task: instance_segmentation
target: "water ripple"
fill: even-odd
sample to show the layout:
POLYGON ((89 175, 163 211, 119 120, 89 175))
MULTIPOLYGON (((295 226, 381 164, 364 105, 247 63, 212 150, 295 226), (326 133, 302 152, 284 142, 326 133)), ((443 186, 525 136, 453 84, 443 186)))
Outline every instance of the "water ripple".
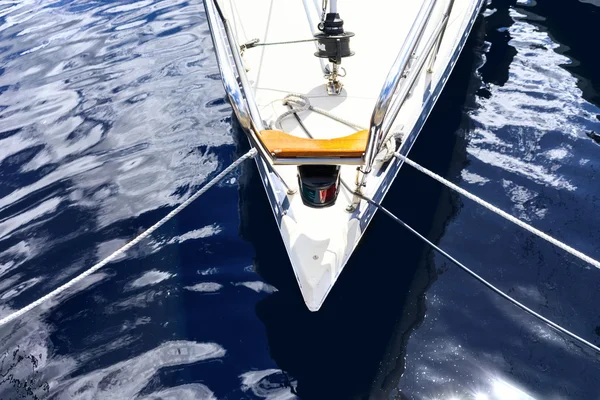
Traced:
MULTIPOLYGON (((486 63, 477 72, 482 85, 460 133, 466 137, 466 161, 460 174, 462 186, 505 210, 597 259, 600 255, 598 243, 598 147, 589 133, 600 131, 599 119, 600 109, 585 97, 585 78, 572 74, 573 59, 569 58, 569 43, 559 43, 555 37, 559 31, 553 21, 563 18, 561 6, 553 9, 558 15, 535 15, 539 11, 552 11, 532 1, 502 2, 493 0, 494 10, 486 13, 486 43, 481 50, 486 63)), ((593 397, 598 366, 597 357, 509 304, 448 265, 445 259, 436 256, 432 267, 437 272, 436 282, 427 290, 423 322, 409 340, 405 372, 395 389, 410 398, 540 399, 593 397)), ((440 246, 519 301, 596 344, 600 333, 596 309, 592 307, 600 282, 597 271, 474 205, 461 199, 460 212, 446 226, 440 246)), ((575 36, 580 41, 592 40, 586 36, 575 36)))
POLYGON ((511 8, 510 14, 514 21, 508 30, 512 38, 509 45, 520 49, 510 67, 510 75, 519 79, 510 79, 500 87, 490 83, 488 87, 494 95, 490 98, 481 102, 481 107, 473 113, 473 119, 478 123, 469 146, 469 153, 483 161, 536 180, 541 184, 554 186, 568 190, 573 190, 577 187, 557 174, 550 166, 557 164, 547 161, 559 161, 557 152, 545 160, 538 156, 538 144, 546 136, 555 138, 559 135, 564 142, 575 142, 579 140, 587 140, 586 133, 590 125, 597 125, 595 118, 598 109, 584 100, 576 78, 563 68, 556 67, 572 64, 571 60, 556 51, 560 46, 552 40, 547 32, 524 20, 525 15, 511 8), (529 163, 531 168, 522 168, 519 159, 529 163))
MULTIPOLYGON (((127 241, 168 209, 181 203, 228 160, 233 142, 230 125, 231 109, 223 101, 222 83, 213 77, 218 73, 201 1, 192 4, 181 0, 150 0, 115 2, 27 0, 0 4, 0 301, 3 315, 63 283, 127 241), (209 106, 220 101, 221 107, 209 106)), ((50 383, 31 390, 39 395, 50 391, 54 398, 216 398, 207 385, 193 383, 153 390, 145 388, 159 369, 222 357, 226 351, 218 344, 177 341, 157 343, 154 350, 138 348, 139 340, 155 319, 145 314, 133 318, 126 310, 152 311, 151 305, 178 299, 179 291, 171 286, 180 276, 177 264, 138 262, 116 272, 110 268, 89 278, 18 323, 1 330, 5 351, 12 351, 18 342, 22 353, 35 354, 34 381, 50 383), (74 294, 92 286, 101 288, 111 276, 111 290, 85 291, 86 300, 69 312, 74 294), (41 314, 52 310, 52 319, 63 321, 57 328, 46 324, 41 314), (86 326, 111 315, 110 323, 86 331, 86 326)), ((181 246, 201 240, 210 245, 224 228, 213 219, 173 231, 171 226, 115 262, 172 255, 175 245, 181 246)), ((0 384, 0 398, 21 393, 15 380, 12 385, 0 384)), ((31 365, 17 364, 10 366, 23 379, 31 365)))

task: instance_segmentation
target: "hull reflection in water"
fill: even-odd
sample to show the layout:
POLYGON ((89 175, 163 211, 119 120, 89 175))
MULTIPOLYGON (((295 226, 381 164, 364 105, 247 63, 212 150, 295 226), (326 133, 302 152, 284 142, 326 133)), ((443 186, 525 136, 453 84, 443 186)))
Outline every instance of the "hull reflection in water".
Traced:
MULTIPOLYGON (((308 399, 339 399, 373 397, 386 397, 384 393, 393 392, 404 369, 403 365, 405 341, 412 330, 421 323, 425 312, 423 298, 426 289, 437 276, 431 251, 417 239, 381 214, 377 215, 350 263, 319 313, 312 313, 306 309, 294 277, 254 164, 245 164, 240 181, 241 230, 243 237, 252 243, 256 251, 255 268, 262 278, 279 290, 257 303, 257 314, 266 326, 271 355, 289 378, 278 381, 300 397, 308 399)), ((461 168, 466 156, 464 137, 460 133, 464 128, 463 111, 469 107, 480 82, 473 71, 483 60, 476 54, 482 45, 482 22, 478 21, 453 74, 412 151, 411 157, 445 176, 452 175, 461 168)), ((442 234, 446 224, 456 211, 455 198, 445 189, 406 167, 401 170, 385 204, 393 212, 436 242, 442 234)), ((238 128, 238 145, 240 154, 247 149, 246 139, 238 128)))

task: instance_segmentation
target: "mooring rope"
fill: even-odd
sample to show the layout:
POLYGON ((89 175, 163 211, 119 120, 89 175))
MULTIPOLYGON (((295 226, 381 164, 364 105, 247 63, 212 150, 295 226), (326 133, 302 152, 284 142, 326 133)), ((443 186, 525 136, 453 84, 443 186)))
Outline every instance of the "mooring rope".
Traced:
POLYGON ((231 164, 185 201, 148 229, 101 261, 61 286, 35 301, 0 320, 0 327, 16 319, 45 302, 63 292, 106 265, 149 236, 155 231, 178 214, 204 193, 226 176, 243 162, 248 159, 253 158, 257 155, 257 151, 254 147, 231 164))
POLYGON ((477 280, 491 290, 524 311, 543 322, 552 328, 568 336, 578 342, 586 346, 599 353, 600 353, 600 347, 595 345, 545 317, 521 303, 493 285, 429 240, 403 221, 381 205, 370 198, 357 192, 352 191, 348 185, 342 181, 345 188, 351 193, 355 194, 384 213, 393 220, 407 229, 412 233, 448 259, 468 274, 477 280))
POLYGON ((431 171, 428 170, 417 163, 398 153, 394 153, 394 156, 405 162, 412 167, 446 186, 451 189, 468 198, 487 209, 506 219, 520 227, 541 238, 583 261, 588 263, 600 269, 600 261, 594 259, 551 236, 539 230, 493 205, 483 200, 431 171))

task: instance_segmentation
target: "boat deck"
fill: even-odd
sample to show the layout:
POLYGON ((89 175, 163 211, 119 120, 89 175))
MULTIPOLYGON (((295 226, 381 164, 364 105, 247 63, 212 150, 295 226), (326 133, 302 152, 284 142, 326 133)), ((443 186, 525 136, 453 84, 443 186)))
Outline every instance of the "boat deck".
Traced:
MULTIPOLYGON (((330 96, 326 93, 321 60, 313 55, 316 50, 316 42, 309 42, 257 47, 245 50, 244 57, 248 78, 255 92, 256 100, 261 114, 265 119, 273 121, 288 109, 280 103, 287 94, 298 93, 307 96, 312 105, 336 114, 358 125, 368 127, 373 109, 386 77, 421 6, 419 1, 404 2, 381 0, 370 1, 366 7, 365 2, 354 0, 340 1, 339 10, 346 31, 356 33, 351 40, 351 48, 356 54, 343 60, 342 65, 347 74, 342 80, 344 88, 340 96, 330 96)), ((284 1, 266 0, 246 1, 224 0, 224 4, 240 45, 257 37, 261 43, 283 42, 310 39, 318 32, 309 22, 309 15, 318 20, 319 1, 306 0, 284 1)), ((463 24, 464 16, 473 2, 469 0, 456 0, 438 58, 438 64, 444 66, 451 55, 451 51, 463 24)), ((306 111, 301 116, 304 124, 315 138, 329 138, 354 133, 353 129, 314 112, 306 111)), ((293 116, 284 120, 282 126, 285 132, 303 137, 307 136, 293 116)), ((447 6, 447 1, 439 1, 433 13, 432 21, 439 21, 447 6)), ((419 110, 424 98, 408 101, 402 112, 407 116, 412 114, 411 105, 419 110)), ((434 81, 440 78, 441 67, 427 78, 434 81)), ((426 37, 432 33, 432 24, 425 33, 426 37)), ((419 83, 423 89, 428 82, 423 79, 419 83)))
MULTIPOLYGON (((356 55, 343 59, 342 64, 346 74, 341 80, 344 86, 341 95, 327 95, 324 68, 326 61, 313 56, 317 50, 315 41, 253 47, 245 50, 242 57, 250 88, 244 88, 253 92, 260 116, 269 130, 269 140, 284 140, 288 157, 299 155, 317 157, 324 154, 323 143, 307 142, 307 133, 292 114, 276 124, 281 115, 290 110, 282 101, 288 94, 299 94, 308 98, 311 105, 350 122, 350 126, 308 109, 297 114, 306 129, 316 139, 333 139, 347 136, 369 127, 373 111, 390 70, 422 6, 422 1, 375 0, 367 3, 356 0, 339 1, 338 11, 344 22, 345 31, 354 33, 349 46, 356 55), (291 139, 284 134, 271 133, 278 128, 299 140, 291 139)), ((267 161, 260 160, 259 164, 267 192, 279 192, 269 196, 289 256, 307 306, 312 310, 318 310, 353 251, 375 212, 374 208, 363 202, 352 212, 353 195, 342 188, 335 204, 325 208, 312 208, 304 205, 300 195, 285 195, 268 176, 269 167, 276 171, 289 188, 298 188, 296 165, 266 165, 267 161)), ((255 39, 264 44, 313 39, 320 18, 321 1, 309 0, 277 1, 273 0, 219 0, 239 45, 255 39)), ((402 134, 401 152, 407 154, 449 74, 482 2, 478 0, 455 0, 433 70, 428 72, 426 62, 393 124, 391 132, 402 134)), ((381 201, 399 170, 400 162, 376 162, 362 193, 381 201)), ((424 48, 445 14, 450 0, 438 0, 433 9, 430 22, 425 29, 423 39, 414 54, 424 58, 424 48)), ((357 178, 356 162, 341 166, 341 179, 353 186, 357 178)))

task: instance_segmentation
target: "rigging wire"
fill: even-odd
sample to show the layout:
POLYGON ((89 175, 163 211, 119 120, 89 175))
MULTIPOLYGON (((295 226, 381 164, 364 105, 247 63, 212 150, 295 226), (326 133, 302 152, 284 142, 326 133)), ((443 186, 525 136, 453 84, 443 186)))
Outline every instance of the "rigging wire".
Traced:
POLYGON ((251 48, 264 46, 281 45, 294 44, 317 41, 318 39, 314 38, 308 39, 292 40, 288 41, 274 42, 269 42, 261 43, 259 39, 255 38, 239 46, 242 53, 246 50, 251 48))
POLYGON ((475 279, 500 296, 527 313, 540 320, 552 328, 568 336, 578 342, 600 354, 600 347, 593 344, 540 314, 516 300, 493 285, 436 245, 381 205, 370 198, 360 193, 352 191, 346 183, 342 181, 343 186, 351 193, 356 195, 374 206, 400 225, 404 227, 419 238, 475 279))

